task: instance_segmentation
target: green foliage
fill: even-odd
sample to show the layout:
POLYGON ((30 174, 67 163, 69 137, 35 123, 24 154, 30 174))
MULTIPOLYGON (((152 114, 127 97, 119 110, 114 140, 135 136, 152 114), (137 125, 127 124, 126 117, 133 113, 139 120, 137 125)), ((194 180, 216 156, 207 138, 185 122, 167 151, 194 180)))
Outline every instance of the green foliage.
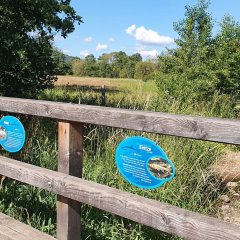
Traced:
POLYGON ((157 76, 159 88, 171 96, 178 99, 182 99, 183 101, 190 96, 201 97, 205 98, 210 96, 215 92, 217 81, 215 73, 212 69, 213 44, 212 43, 212 24, 211 15, 207 12, 208 4, 206 1, 200 1, 196 6, 186 6, 185 19, 174 24, 174 29, 179 33, 179 39, 176 39, 177 49, 169 50, 167 56, 160 56, 159 59, 160 70, 157 76))
POLYGON ((113 72, 111 66, 107 61, 103 60, 98 60, 97 63, 97 67, 98 71, 97 76, 100 77, 107 78, 111 78, 113 76, 113 72))
POLYGON ((219 80, 217 87, 221 92, 226 93, 233 95, 240 96, 240 70, 239 66, 240 60, 240 24, 234 21, 232 17, 228 16, 225 16, 221 24, 221 29, 220 33, 216 35, 215 42, 215 50, 216 56, 215 67, 217 72, 217 76, 219 80))
POLYGON ((159 56, 159 70, 156 76, 156 80, 161 93, 171 97, 185 102, 193 98, 196 100, 201 99, 211 99, 216 91, 229 94, 238 97, 240 88, 240 72, 238 67, 240 60, 240 32, 239 24, 235 22, 229 17, 225 17, 222 22, 220 32, 215 36, 212 35, 213 21, 210 13, 208 13, 209 1, 199 0, 198 4, 194 6, 186 6, 185 19, 174 24, 175 31, 179 34, 179 38, 175 40, 177 48, 167 51, 167 54, 159 56))
POLYGON ((96 63, 96 60, 93 54, 91 54, 85 57, 84 66, 84 76, 90 76, 88 77, 96 76, 98 71, 96 63))
POLYGON ((138 53, 128 56, 125 52, 122 51, 118 52, 113 52, 108 54, 104 54, 98 58, 98 60, 95 59, 94 55, 89 55, 83 60, 72 61, 72 69, 74 75, 83 76, 95 77, 112 78, 134 78, 135 72, 135 68, 137 63, 142 61, 142 56, 138 53))
POLYGON ((174 40, 180 49, 184 51, 185 57, 183 60, 185 64, 191 67, 194 65, 199 64, 203 61, 205 62, 206 58, 210 56, 211 52, 212 32, 212 20, 211 16, 207 11, 209 3, 204 0, 200 0, 197 5, 193 6, 185 6, 185 19, 182 20, 174 24, 174 29, 179 35, 179 39, 174 40))
POLYGON ((138 53, 134 53, 136 54, 131 55, 128 60, 125 66, 126 72, 126 77, 129 78, 134 78, 136 72, 136 68, 137 64, 142 62, 142 58, 140 54, 138 53))
POLYGON ((53 69, 54 74, 59 75, 65 75, 70 74, 72 73, 71 68, 71 63, 66 61, 66 57, 64 53, 59 50, 55 49, 53 49, 52 60, 53 58, 54 67, 54 71, 53 69))
POLYGON ((113 53, 112 66, 113 71, 114 73, 114 77, 126 78, 127 76, 127 71, 125 67, 128 61, 128 57, 126 53, 122 51, 118 52, 113 53))
POLYGON ((12 1, 6 0, 2 0, 0 3, 0 55, 1 62, 0 69, 0 94, 7 96, 30 97, 36 97, 40 90, 52 86, 54 79, 54 62, 51 56, 53 52, 52 47, 52 43, 53 37, 56 33, 60 32, 63 38, 74 30, 74 22, 81 23, 81 17, 76 14, 74 10, 70 5, 70 1, 51 0, 47 1, 29 0, 12 1))
POLYGON ((84 76, 85 72, 84 71, 84 61, 80 60, 79 58, 75 58, 74 60, 73 58, 72 65, 72 69, 73 75, 80 76, 84 76))
POLYGON ((153 61, 146 61, 144 62, 138 62, 135 67, 135 73, 134 78, 137 79, 141 79, 145 81, 150 80, 152 80, 154 76, 155 65, 153 61))

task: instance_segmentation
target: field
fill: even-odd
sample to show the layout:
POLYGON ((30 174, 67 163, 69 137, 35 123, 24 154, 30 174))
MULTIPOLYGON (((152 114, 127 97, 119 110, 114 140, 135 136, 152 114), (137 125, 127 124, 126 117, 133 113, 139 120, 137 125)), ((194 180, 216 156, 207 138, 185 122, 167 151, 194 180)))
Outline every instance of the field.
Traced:
MULTIPOLYGON (((153 134, 90 125, 86 125, 84 129, 84 178, 93 181, 143 196, 154 199, 205 214, 218 216, 219 212, 213 208, 219 197, 226 190, 221 187, 222 183, 211 171, 212 164, 227 151, 237 151, 236 147, 228 145, 153 134), (154 190, 143 190, 128 183, 120 176, 115 163, 115 150, 120 141, 129 136, 145 136, 157 142, 165 151, 169 158, 174 164, 178 174, 173 180, 161 187, 154 190)), ((101 105, 101 93, 100 89, 102 85, 106 85, 106 106, 134 109, 188 114, 205 116, 236 117, 236 112, 229 97, 216 94, 211 102, 195 102, 191 99, 187 102, 183 103, 162 94, 157 88, 154 82, 143 82, 139 80, 125 79, 100 79, 92 78, 60 77, 54 89, 44 91, 38 98, 54 101, 70 102, 84 104, 101 105)), ((0 210, 52 235, 56 235, 56 198, 54 194, 2 178, 0 189, 0 210)), ((170 236, 141 225, 94 208, 83 205, 83 239, 150 239, 154 240, 163 239, 177 239, 176 237, 170 236)), ((57 123, 52 120, 31 117, 21 118, 25 124, 28 135, 26 145, 20 155, 11 156, 36 165, 52 169, 57 169, 57 123)))
POLYGON ((157 88, 155 82, 153 81, 148 82, 144 82, 140 80, 132 79, 119 79, 103 78, 85 77, 63 76, 58 76, 58 79, 54 86, 60 87, 63 86, 71 86, 75 88, 75 89, 86 90, 100 90, 103 86, 106 88, 107 92, 120 93, 122 92, 131 94, 131 96, 135 96, 142 97, 143 95, 147 98, 149 96, 156 96, 157 92, 157 88))
POLYGON ((59 76, 59 80, 55 83, 56 87, 54 90, 45 91, 40 97, 40 98, 58 101, 62 101, 78 103, 94 105, 101 105, 101 87, 105 84, 106 92, 106 106, 119 107, 123 108, 153 110, 153 105, 156 100, 157 94, 157 88, 155 82, 144 82, 139 80, 131 79, 113 79, 91 78, 89 77, 85 78, 81 77, 63 76, 59 76))
POLYGON ((145 93, 149 93, 152 91, 156 90, 156 86, 154 82, 144 82, 139 80, 133 79, 121 79, 103 78, 85 77, 65 76, 58 76, 58 79, 55 84, 57 86, 64 86, 68 85, 75 86, 97 87, 101 87, 103 85, 110 89, 120 90, 124 91, 129 90, 133 92, 133 91, 137 91, 141 90, 145 92, 145 93))

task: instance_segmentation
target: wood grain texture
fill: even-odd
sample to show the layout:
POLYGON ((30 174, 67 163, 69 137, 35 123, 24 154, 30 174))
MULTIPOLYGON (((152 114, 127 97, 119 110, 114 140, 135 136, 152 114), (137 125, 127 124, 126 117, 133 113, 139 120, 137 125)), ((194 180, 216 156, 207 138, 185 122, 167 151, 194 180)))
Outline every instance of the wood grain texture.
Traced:
POLYGON ((231 224, 209 217, 153 200, 105 186, 61 173, 45 169, 0 156, 0 174, 34 186, 42 188, 83 203, 85 203, 112 213, 132 220, 162 231, 182 237, 186 239, 201 240, 240 240, 240 227, 236 225, 231 224))
POLYGON ((28 225, 22 223, 4 214, 0 213, 0 239, 3 240, 56 240, 56 239, 31 227, 28 225))
MULTIPOLYGON (((77 177, 82 177, 82 167, 83 145, 83 126, 81 123, 77 123, 59 122, 58 129, 58 171, 63 173, 77 177)), ((57 195, 57 238, 60 240, 80 240, 81 232, 81 218, 80 214, 81 208, 81 203, 78 202, 60 195, 57 195)))
POLYGON ((235 120, 212 118, 208 118, 187 116, 153 112, 137 111, 113 108, 93 106, 54 102, 35 100, 0 97, 0 111, 11 112, 40 116, 70 121, 87 123, 113 127, 136 130, 183 137, 196 139, 213 141, 225 143, 240 144, 240 120, 235 120))

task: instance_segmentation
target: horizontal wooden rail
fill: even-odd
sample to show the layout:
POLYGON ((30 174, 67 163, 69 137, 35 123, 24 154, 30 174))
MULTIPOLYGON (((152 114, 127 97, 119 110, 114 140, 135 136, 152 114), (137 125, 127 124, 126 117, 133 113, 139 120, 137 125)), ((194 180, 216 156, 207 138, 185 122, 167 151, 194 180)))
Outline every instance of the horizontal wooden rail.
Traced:
POLYGON ((55 193, 83 203, 88 204, 93 206, 146 225, 162 231, 188 239, 229 240, 240 240, 240 227, 236 225, 230 224, 219 220, 166 204, 135 195, 102 185, 65 174, 42 168, 4 157, 0 157, 0 174, 37 187, 42 188, 55 193))
POLYGON ((34 100, 12 98, 0 97, 0 111, 25 114, 52 118, 64 120, 101 125, 120 128, 136 130, 183 137, 204 140, 226 143, 240 144, 240 120, 234 120, 214 118, 210 118, 196 117, 163 113, 120 109, 76 104, 34 100))
POLYGON ((12 218, 1 213, 0 214, 0 239, 3 240, 56 240, 56 239, 31 227, 28 225, 22 223, 12 218))

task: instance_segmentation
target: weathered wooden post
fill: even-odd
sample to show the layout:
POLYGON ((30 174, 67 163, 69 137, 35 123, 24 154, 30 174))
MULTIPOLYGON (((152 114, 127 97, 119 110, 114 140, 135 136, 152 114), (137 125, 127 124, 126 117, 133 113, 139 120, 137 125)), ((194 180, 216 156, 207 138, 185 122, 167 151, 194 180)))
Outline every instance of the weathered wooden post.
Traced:
POLYGON ((101 90, 101 106, 105 106, 106 104, 106 89, 105 85, 102 85, 101 90))
MULTIPOLYGON (((67 122, 59 122, 58 129, 58 171, 64 173, 74 176, 78 177, 82 177, 83 146, 83 124, 79 123, 67 122)), ((57 197, 57 239, 62 240, 80 240, 81 234, 81 217, 80 213, 81 207, 81 203, 75 201, 59 195, 57 197)))

